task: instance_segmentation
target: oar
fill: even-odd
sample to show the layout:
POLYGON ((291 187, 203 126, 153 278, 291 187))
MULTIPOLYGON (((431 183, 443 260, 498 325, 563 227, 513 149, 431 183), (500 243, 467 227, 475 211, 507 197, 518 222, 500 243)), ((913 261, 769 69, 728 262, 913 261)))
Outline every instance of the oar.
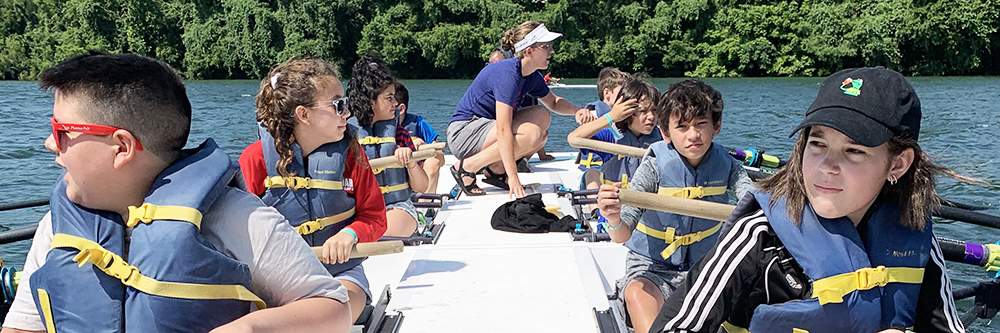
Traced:
MULTIPOLYGON (((380 169, 395 166, 399 166, 396 162, 395 156, 388 156, 370 160, 369 163, 372 169, 380 169)), ((420 150, 412 153, 410 160, 413 161, 421 161, 434 156, 436 154, 436 150, 420 150)))
MULTIPOLYGON (((366 243, 359 243, 354 245, 349 258, 353 259, 379 255, 399 253, 403 252, 403 242, 398 240, 391 241, 382 241, 366 243)), ((316 246, 311 248, 317 257, 321 257, 323 253, 323 246, 316 246)))
MULTIPOLYGON (((621 204, 647 209, 666 212, 718 221, 726 221, 733 211, 735 206, 698 200, 661 195, 624 189, 620 189, 618 195, 621 204)), ((946 260, 971 264, 979 266, 989 271, 996 271, 1000 265, 1000 258, 996 252, 1000 252, 1000 246, 995 244, 985 245, 938 238, 940 244, 946 260)))
POLYGON ((446 148, 446 143, 444 142, 435 142, 437 143, 422 144, 418 149, 418 151, 431 150, 442 150, 446 148))
POLYGON ((25 201, 0 205, 0 211, 14 210, 17 209, 33 207, 47 205, 50 199, 47 198, 41 198, 25 201))
POLYGON ((727 148, 730 155, 738 160, 743 161, 745 165, 757 168, 761 167, 774 168, 779 168, 787 164, 787 160, 781 159, 775 156, 763 154, 757 150, 752 148, 744 150, 739 150, 731 148, 727 148))
POLYGON ((645 154, 645 149, 618 144, 584 138, 570 137, 567 140, 571 147, 582 149, 589 149, 631 157, 638 158, 642 158, 645 154))

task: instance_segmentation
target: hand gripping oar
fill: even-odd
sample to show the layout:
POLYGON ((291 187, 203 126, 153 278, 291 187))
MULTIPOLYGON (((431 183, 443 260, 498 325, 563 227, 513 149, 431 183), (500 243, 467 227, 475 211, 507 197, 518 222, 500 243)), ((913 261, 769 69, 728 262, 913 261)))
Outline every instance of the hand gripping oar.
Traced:
MULTIPOLYGON (((392 241, 383 241, 355 244, 352 249, 349 257, 350 259, 379 255, 399 253, 403 252, 403 242, 398 240, 394 240, 392 241)), ((323 254, 323 246, 316 246, 311 248, 317 257, 321 257, 323 254)))
MULTIPOLYGON (((388 156, 370 160, 369 163, 372 169, 380 169, 389 167, 394 166, 401 166, 396 163, 396 160, 394 156, 388 156)), ((436 154, 436 150, 420 150, 412 153, 410 161, 421 161, 434 156, 436 154)))
POLYGON ((442 150, 446 148, 446 143, 444 142, 438 142, 434 143, 424 144, 417 148, 419 150, 417 151, 432 150, 442 150))

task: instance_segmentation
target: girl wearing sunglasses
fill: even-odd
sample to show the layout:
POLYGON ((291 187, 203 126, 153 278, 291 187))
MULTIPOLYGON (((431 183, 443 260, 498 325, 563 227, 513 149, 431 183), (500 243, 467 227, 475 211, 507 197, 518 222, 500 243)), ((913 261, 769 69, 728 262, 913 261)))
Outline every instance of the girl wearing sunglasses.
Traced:
POLYGON ((352 246, 359 242, 377 241, 387 229, 384 202, 374 175, 368 165, 368 160, 357 140, 348 129, 347 119, 351 116, 344 90, 335 68, 325 61, 316 59, 301 59, 288 61, 275 67, 261 83, 256 100, 260 139, 245 150, 239 160, 248 188, 284 215, 310 246, 323 246, 322 261, 330 273, 347 288, 354 322, 372 297, 360 259, 348 259, 352 246))

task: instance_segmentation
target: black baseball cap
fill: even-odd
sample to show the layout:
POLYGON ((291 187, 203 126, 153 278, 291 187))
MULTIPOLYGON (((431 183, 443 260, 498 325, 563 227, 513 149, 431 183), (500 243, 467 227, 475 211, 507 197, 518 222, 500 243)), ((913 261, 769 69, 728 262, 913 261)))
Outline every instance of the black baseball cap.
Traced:
POLYGON ((873 148, 884 143, 894 136, 907 137, 917 140, 920 128, 921 110, 919 99, 912 87, 901 74, 880 66, 842 70, 827 77, 820 86, 817 97, 807 111, 804 119, 795 129, 790 136, 803 128, 815 125, 827 126, 837 130, 861 145, 873 148))

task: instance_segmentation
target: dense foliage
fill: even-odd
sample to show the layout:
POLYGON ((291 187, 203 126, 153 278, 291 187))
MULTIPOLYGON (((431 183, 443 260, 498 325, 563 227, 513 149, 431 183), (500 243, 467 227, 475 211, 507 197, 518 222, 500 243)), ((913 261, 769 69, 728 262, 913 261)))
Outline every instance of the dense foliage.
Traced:
POLYGON ((0 71, 3 79, 34 79, 45 67, 89 49, 142 54, 162 59, 192 79, 259 78, 274 64, 288 58, 309 55, 333 60, 346 69, 361 53, 379 51, 399 76, 409 78, 467 78, 476 75, 504 31, 529 18, 544 23, 552 30, 564 33, 550 68, 554 75, 564 77, 594 77, 602 66, 616 66, 629 71, 645 71, 655 76, 821 76, 846 67, 883 65, 911 75, 1000 75, 1000 0, 817 0, 783 1, 743 0, 592 1, 570 0, 216 0, 4 0, 0 2, 0 71))

